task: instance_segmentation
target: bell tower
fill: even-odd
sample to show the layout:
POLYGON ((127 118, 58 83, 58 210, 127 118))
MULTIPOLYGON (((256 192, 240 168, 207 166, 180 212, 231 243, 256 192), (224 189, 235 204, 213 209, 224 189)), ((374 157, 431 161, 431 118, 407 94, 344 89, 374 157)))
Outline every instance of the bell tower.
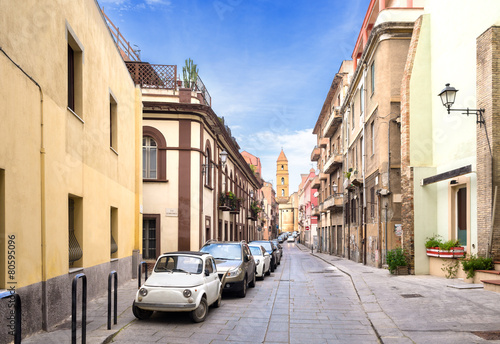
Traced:
POLYGON ((276 198, 278 203, 287 203, 289 196, 289 180, 288 161, 282 149, 280 154, 277 160, 277 170, 276 174, 277 192, 276 198))

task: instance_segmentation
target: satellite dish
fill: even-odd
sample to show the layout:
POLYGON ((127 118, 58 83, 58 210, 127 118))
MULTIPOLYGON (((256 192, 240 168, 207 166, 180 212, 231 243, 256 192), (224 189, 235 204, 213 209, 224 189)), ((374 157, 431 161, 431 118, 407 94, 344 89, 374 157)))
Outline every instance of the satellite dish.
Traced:
POLYGON ((320 192, 316 192, 312 195, 315 197, 318 197, 319 193, 320 192))

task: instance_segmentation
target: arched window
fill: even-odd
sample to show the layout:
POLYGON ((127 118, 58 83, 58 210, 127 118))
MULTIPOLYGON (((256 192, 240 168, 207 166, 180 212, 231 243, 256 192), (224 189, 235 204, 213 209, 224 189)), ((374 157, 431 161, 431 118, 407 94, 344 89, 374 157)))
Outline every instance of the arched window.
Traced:
POLYGON ((153 138, 149 136, 143 136, 143 179, 157 179, 157 164, 158 166, 157 143, 153 138))
POLYGON ((284 185, 284 177, 282 177, 281 180, 281 185, 284 185))
POLYGON ((143 179, 146 181, 167 181, 166 176, 166 147, 167 149, 166 141, 162 133, 156 128, 148 126, 143 126, 143 179))
POLYGON ((283 188, 281 191, 281 196, 284 197, 285 195, 285 191, 283 188))
POLYGON ((284 165, 281 165, 281 170, 284 170, 284 165))
POLYGON ((211 153, 209 144, 207 141, 207 144, 205 153, 204 166, 205 164, 204 171, 205 181, 205 185, 211 187, 212 183, 212 171, 213 169, 211 165, 211 153))

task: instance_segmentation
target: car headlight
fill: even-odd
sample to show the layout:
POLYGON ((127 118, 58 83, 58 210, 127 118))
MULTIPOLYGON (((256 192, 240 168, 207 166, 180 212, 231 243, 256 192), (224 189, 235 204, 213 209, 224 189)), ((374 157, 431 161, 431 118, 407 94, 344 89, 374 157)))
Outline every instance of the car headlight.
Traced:
POLYGON ((237 268, 235 268, 228 271, 227 276, 228 277, 235 277, 239 275, 242 271, 243 270, 239 267, 237 268))
POLYGON ((139 290, 139 294, 144 297, 145 296, 148 294, 148 290, 146 288, 142 288, 139 290))
POLYGON ((186 288, 183 292, 183 296, 187 298, 191 297, 192 293, 191 290, 187 289, 186 288))

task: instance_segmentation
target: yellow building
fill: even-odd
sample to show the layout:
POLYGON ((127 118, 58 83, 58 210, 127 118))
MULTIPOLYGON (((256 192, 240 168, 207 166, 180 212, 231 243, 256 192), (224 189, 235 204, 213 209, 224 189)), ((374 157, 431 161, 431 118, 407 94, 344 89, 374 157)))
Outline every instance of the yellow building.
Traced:
POLYGON ((290 196, 289 191, 289 180, 288 161, 284 152, 282 149, 277 160, 277 169, 276 173, 277 185, 277 193, 276 200, 279 206, 279 220, 278 222, 279 232, 289 232, 298 231, 298 196, 296 192, 290 196))
MULTIPOLYGON (((71 314, 71 283, 77 273, 86 273, 89 299, 106 292, 108 275, 111 270, 117 270, 120 282, 132 278, 134 250, 138 257, 141 242, 140 225, 141 182, 140 175, 141 158, 140 143, 142 132, 140 92, 136 90, 95 1, 18 2, 6 1, 1 2, 0 41, 0 204, 0 289, 14 286, 23 303, 23 335, 53 327, 71 314), (15 257, 8 257, 14 264, 6 265, 7 251, 11 251, 15 245, 15 257)), ((6 338, 6 320, 3 316, 0 325, 0 338, 6 338)))

